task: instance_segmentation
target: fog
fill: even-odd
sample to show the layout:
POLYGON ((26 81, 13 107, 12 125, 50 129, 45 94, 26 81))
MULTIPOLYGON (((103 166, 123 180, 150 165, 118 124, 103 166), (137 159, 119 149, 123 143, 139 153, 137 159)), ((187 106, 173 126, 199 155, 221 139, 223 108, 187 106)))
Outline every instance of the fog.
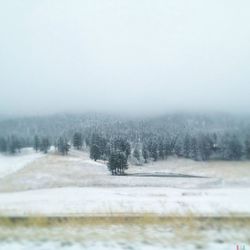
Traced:
POLYGON ((186 110, 240 112, 247 112, 250 104, 250 2, 246 0, 212 0, 208 1, 192 0, 177 0, 173 1, 163 0, 129 0, 125 1, 117 0, 45 0, 41 1, 27 0, 11 0, 0 2, 0 114, 43 114, 61 112, 74 112, 99 111, 135 113, 160 113, 178 110, 186 110))

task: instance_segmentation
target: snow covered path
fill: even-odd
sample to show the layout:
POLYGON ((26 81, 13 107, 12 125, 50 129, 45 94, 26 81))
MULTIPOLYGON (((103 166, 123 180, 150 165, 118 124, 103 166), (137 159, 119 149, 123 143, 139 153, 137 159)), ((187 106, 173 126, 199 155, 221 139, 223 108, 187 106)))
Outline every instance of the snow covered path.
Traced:
POLYGON ((41 153, 35 153, 33 149, 31 148, 26 148, 22 149, 22 152, 15 155, 6 155, 0 154, 0 178, 4 177, 15 172, 24 167, 28 164, 37 159, 43 156, 43 154, 41 153))
POLYGON ((220 216, 233 214, 242 215, 250 215, 250 200, 245 197, 250 197, 250 188, 218 189, 189 189, 189 190, 170 188, 151 188, 144 187, 105 188, 97 187, 79 188, 73 187, 71 188, 59 188, 38 190, 10 193, 0 193, 0 214, 14 216, 36 215, 51 216, 71 216, 85 215, 89 216, 104 215, 151 213, 159 215, 170 215, 168 214, 179 215, 189 213, 204 216, 220 216))

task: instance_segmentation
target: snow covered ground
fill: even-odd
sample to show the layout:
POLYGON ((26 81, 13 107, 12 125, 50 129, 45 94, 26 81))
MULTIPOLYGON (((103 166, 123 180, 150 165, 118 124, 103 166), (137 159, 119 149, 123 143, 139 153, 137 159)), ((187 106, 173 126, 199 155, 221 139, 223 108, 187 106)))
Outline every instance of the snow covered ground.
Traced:
POLYGON ((103 163, 90 160, 88 154, 82 152, 72 151, 69 156, 63 156, 52 154, 47 155, 27 165, 18 171, 0 180, 0 192, 9 192, 31 190, 64 187, 157 187, 163 187, 189 189, 224 188, 237 188, 250 187, 250 161, 234 162, 195 162, 190 160, 170 158, 166 161, 153 162, 143 166, 130 166, 128 172, 129 176, 111 176, 107 169, 107 166, 103 163), (144 173, 146 174, 160 175, 164 174, 166 177, 139 176, 144 173))
MULTIPOLYGON (((181 214, 190 213, 198 215, 209 215, 216 216, 233 214, 250 216, 250 167, 249 162, 211 162, 205 163, 173 158, 166 161, 158 162, 142 166, 131 166, 127 172, 129 176, 111 176, 103 162, 95 162, 89 159, 88 154, 77 151, 72 151, 69 156, 62 156, 51 153, 43 157, 39 154, 27 150, 23 155, 13 157, 12 161, 20 161, 18 165, 13 164, 13 171, 11 175, 3 176, 0 180, 0 215, 46 215, 50 216, 57 215, 79 215, 149 213, 165 215, 175 213, 181 214), (152 173, 154 177, 146 175, 152 173)), ((13 156, 3 156, 8 159, 13 156)), ((6 163, 3 169, 8 168, 6 163)))
POLYGON ((180 215, 185 220, 175 224, 161 223, 140 225, 136 224, 128 225, 124 224, 86 225, 73 226, 59 225, 45 227, 27 226, 23 227, 19 226, 10 227, 0 223, 0 249, 19 250, 38 250, 67 249, 72 250, 85 249, 89 250, 96 249, 156 249, 179 250, 183 249, 232 250, 236 249, 236 244, 245 245, 246 250, 250 245, 249 233, 250 229, 250 162, 209 162, 205 163, 188 160, 171 158, 166 161, 161 161, 142 166, 131 166, 127 172, 129 176, 111 176, 103 162, 95 162, 89 159, 88 155, 82 152, 72 151, 69 156, 60 156, 52 152, 47 155, 36 154, 30 149, 26 149, 21 155, 13 156, 0 156, 0 216, 64 216, 73 217, 86 216, 91 219, 97 216, 144 216, 149 214, 155 216, 175 216, 180 215), (189 221, 191 217, 202 221, 197 224, 189 221), (203 222, 204 216, 209 216, 209 221, 203 222), (230 222, 220 220, 224 217, 229 218, 230 222), (236 218, 236 222, 231 222, 232 215, 236 218))
POLYGON ((37 159, 43 156, 42 155, 41 153, 35 153, 33 149, 31 148, 23 148, 21 152, 14 155, 8 155, 0 154, 0 178, 4 177, 10 174, 15 172, 24 167, 29 163, 30 163, 36 159, 37 159))
POLYGON ((232 189, 228 188, 214 189, 189 189, 191 190, 160 187, 139 187, 107 188, 93 187, 79 188, 74 187, 70 188, 59 188, 36 190, 11 193, 0 193, 0 211, 1 215, 21 216, 29 215, 58 216, 89 216, 126 214, 135 215, 147 213, 161 215, 179 215, 192 214, 195 216, 224 216, 234 214, 241 216, 250 216, 250 188, 238 188, 232 189))
POLYGON ((14 226, 2 227, 0 224, 0 250, 52 250, 57 249, 78 250, 82 249, 93 250, 124 249, 138 250, 142 249, 151 250, 155 249, 160 250, 166 249, 169 250, 193 250, 197 249, 216 250, 237 250, 236 245, 245 246, 245 250, 249 249, 250 243, 249 233, 250 229, 250 221, 241 219, 207 219, 203 220, 190 218, 186 219, 182 219, 167 220, 163 222, 131 221, 116 222, 94 221, 95 222, 80 220, 76 220, 72 222, 68 221, 41 223, 39 225, 27 226, 27 220, 14 226))

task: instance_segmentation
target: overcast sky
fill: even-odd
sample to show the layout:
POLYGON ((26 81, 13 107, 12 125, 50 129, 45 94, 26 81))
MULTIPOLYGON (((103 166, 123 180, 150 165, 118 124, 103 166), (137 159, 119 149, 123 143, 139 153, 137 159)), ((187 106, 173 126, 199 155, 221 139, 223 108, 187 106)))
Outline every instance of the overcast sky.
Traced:
POLYGON ((61 112, 109 111, 158 113, 179 110, 190 110, 249 111, 250 99, 250 0, 102 0, 9 0, 0 2, 0 114, 39 114, 61 112))

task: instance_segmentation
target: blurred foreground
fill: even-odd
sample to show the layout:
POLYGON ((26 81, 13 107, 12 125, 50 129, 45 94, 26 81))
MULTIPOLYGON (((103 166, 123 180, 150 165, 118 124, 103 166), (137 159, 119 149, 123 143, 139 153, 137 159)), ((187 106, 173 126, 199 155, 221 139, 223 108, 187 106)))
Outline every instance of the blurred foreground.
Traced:
POLYGON ((250 245, 250 218, 239 218, 234 217, 228 218, 195 218, 191 216, 179 218, 173 217, 154 217, 145 215, 140 217, 110 217, 104 218, 100 217, 84 218, 31 218, 1 219, 0 224, 0 250, 17 250, 15 249, 36 250, 69 249, 75 250, 82 249, 146 249, 189 249, 230 250, 236 249, 237 244, 246 247, 250 245))

